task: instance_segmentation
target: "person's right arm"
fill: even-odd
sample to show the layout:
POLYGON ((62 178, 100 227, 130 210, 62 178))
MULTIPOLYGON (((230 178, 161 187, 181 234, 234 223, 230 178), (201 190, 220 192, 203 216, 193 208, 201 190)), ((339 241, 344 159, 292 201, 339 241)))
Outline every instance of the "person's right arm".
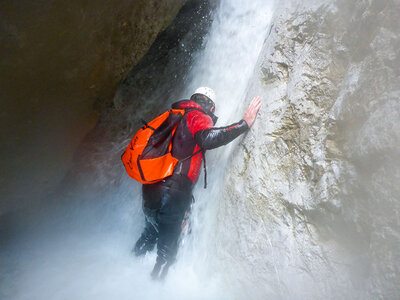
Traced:
POLYGON ((254 97, 246 111, 242 120, 236 123, 232 124, 228 126, 216 128, 210 128, 199 130, 194 134, 194 138, 197 144, 203 149, 213 149, 227 144, 249 129, 254 123, 256 116, 261 104, 261 97, 254 97))
POLYGON ((241 134, 250 128, 245 121, 242 120, 237 123, 232 124, 228 126, 215 128, 206 129, 197 131, 194 136, 196 143, 203 149, 207 150, 216 148, 227 144, 232 141, 241 134))

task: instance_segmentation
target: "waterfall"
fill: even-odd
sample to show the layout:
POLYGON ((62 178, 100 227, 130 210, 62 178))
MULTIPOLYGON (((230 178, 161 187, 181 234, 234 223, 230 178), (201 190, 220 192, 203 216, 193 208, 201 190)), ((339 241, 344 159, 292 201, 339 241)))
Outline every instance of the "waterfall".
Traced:
MULTIPOLYGON (((46 218, 31 228, 22 230, 15 242, 1 252, 5 262, 2 266, 5 271, 0 289, 7 299, 235 299, 234 290, 226 286, 224 270, 219 270, 207 260, 214 255, 215 247, 209 243, 209 238, 213 233, 224 180, 224 172, 230 154, 237 146, 237 142, 232 145, 208 152, 209 189, 203 191, 201 178, 194 192, 196 199, 191 219, 193 229, 192 234, 186 237, 178 255, 178 262, 171 268, 168 278, 162 283, 152 281, 149 275, 156 257, 154 252, 138 259, 129 253, 143 226, 143 215, 141 208, 140 185, 125 175, 115 186, 109 183, 117 180, 110 178, 109 173, 122 171, 121 167, 110 166, 114 161, 105 161, 97 166, 96 182, 106 187, 100 194, 81 181, 79 188, 68 186, 63 204, 54 203, 52 210, 44 209, 35 219, 46 218)), ((205 41, 204 49, 196 54, 195 61, 186 79, 187 84, 180 96, 188 99, 195 88, 205 85, 213 88, 217 93, 216 113, 219 117, 218 125, 222 126, 240 120, 250 99, 244 98, 267 32, 272 12, 272 1, 260 0, 249 1, 223 0, 218 3, 211 29, 205 41)), ((110 157, 115 155, 115 148, 120 149, 125 145, 126 140, 107 145, 110 157)), ((108 124, 111 130, 119 126, 120 120, 109 119, 108 124)), ((159 112, 152 111, 153 116, 159 112)))
MULTIPOLYGON (((255 1, 223 0, 220 4, 213 24, 210 31, 205 50, 198 56, 189 76, 190 82, 181 97, 190 95, 196 87, 205 85, 213 88, 217 93, 216 108, 216 114, 219 118, 216 126, 223 126, 240 120, 250 99, 245 98, 250 84, 260 51, 267 35, 273 8, 272 1, 255 1)), ((185 243, 181 250, 177 267, 178 271, 183 277, 188 265, 206 278, 217 276, 223 284, 226 275, 216 264, 210 265, 210 260, 218 250, 218 246, 210 243, 217 227, 220 201, 222 201, 222 194, 225 184, 225 170, 232 152, 238 148, 238 140, 229 145, 206 152, 208 171, 208 189, 204 190, 201 176, 194 193, 196 200, 192 214, 193 233, 185 243)), ((231 295, 218 296, 227 299, 234 299, 235 289, 231 288, 231 295)), ((225 232, 228 238, 233 233, 225 232)))

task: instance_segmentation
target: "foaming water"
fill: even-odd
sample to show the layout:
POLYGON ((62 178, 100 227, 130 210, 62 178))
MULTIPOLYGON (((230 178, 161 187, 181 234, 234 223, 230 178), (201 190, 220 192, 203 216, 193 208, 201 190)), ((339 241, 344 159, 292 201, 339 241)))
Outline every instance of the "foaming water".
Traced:
MULTIPOLYGON (((190 75, 192 79, 191 83, 187 88, 184 95, 189 95, 196 87, 204 85, 212 87, 216 92, 217 96, 216 105, 216 114, 219 118, 217 126, 223 126, 240 120, 250 99, 245 99, 246 92, 264 41, 267 35, 273 7, 272 1, 250 1, 231 0, 222 1, 213 25, 205 51, 200 55, 190 75)), ((217 217, 225 176, 225 171, 230 154, 238 145, 236 141, 229 145, 210 151, 206 154, 208 170, 208 188, 204 191, 201 177, 195 191, 196 202, 192 214, 193 233, 180 252, 178 267, 191 264, 196 271, 205 277, 214 274, 219 274, 218 280, 224 282, 224 278, 230 275, 219 269, 219 265, 209 265, 209 259, 218 249, 218 244, 210 244, 210 237, 214 235, 215 230, 218 225, 217 217)), ((235 287, 229 287, 228 291, 235 295, 235 287)), ((226 232, 228 236, 234 233, 226 232)))
MULTIPOLYGON (((141 211, 140 185, 125 176, 119 186, 108 189, 106 194, 88 190, 72 203, 41 213, 51 220, 39 224, 31 228, 24 228, 23 233, 15 241, 1 251, 2 282, 1 288, 2 299, 235 299, 235 291, 232 287, 226 288, 225 278, 230 275, 208 263, 218 247, 209 243, 209 237, 213 234, 224 177, 224 172, 229 154, 238 143, 208 152, 208 190, 202 190, 202 175, 195 191, 196 202, 192 214, 193 233, 186 237, 178 255, 178 261, 172 268, 164 283, 151 281, 149 274, 155 262, 155 252, 140 259, 133 257, 130 251, 143 226, 143 215, 141 211)), ((181 98, 188 97, 197 86, 206 85, 214 88, 218 96, 216 113, 219 117, 218 125, 226 125, 240 119, 249 100, 244 98, 247 87, 268 29, 272 11, 272 3, 265 0, 244 1, 234 0, 221 0, 204 51, 199 53, 190 75, 190 83, 181 98)))

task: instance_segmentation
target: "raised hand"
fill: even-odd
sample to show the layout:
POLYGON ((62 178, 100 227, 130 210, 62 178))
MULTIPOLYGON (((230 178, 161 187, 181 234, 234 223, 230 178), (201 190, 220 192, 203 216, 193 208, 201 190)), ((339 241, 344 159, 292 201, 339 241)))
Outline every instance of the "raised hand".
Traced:
POLYGON ((261 105, 261 97, 257 96, 258 97, 254 97, 248 107, 244 115, 243 120, 247 123, 249 127, 252 127, 256 118, 256 117, 261 105))

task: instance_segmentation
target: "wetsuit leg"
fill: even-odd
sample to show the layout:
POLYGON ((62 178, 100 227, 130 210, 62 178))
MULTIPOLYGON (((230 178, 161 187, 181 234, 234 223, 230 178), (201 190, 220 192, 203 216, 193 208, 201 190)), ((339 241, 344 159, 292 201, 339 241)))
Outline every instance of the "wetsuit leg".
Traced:
POLYGON ((160 279, 164 278, 167 274, 170 265, 171 265, 175 262, 178 249, 178 243, 182 229, 182 224, 186 211, 190 208, 191 198, 192 196, 191 191, 184 191, 172 189, 165 189, 165 193, 163 194, 161 207, 157 216, 159 233, 159 238, 157 244, 157 262, 154 271, 151 276, 156 277, 160 270, 158 269, 162 269, 160 274, 158 276, 160 279))
POLYGON ((147 253, 148 252, 153 250, 157 242, 158 236, 158 230, 156 226, 154 225, 157 224, 151 220, 155 218, 153 216, 149 217, 145 212, 145 227, 140 237, 137 241, 134 247, 133 252, 134 252, 136 256, 141 256, 147 253))
POLYGON ((158 255, 156 264, 152 272, 152 277, 161 279, 166 276, 169 266, 175 262, 178 249, 178 243, 182 228, 182 222, 186 213, 190 208, 192 196, 192 190, 193 184, 187 177, 174 175, 166 180, 155 184, 143 186, 144 211, 157 211, 156 218, 156 227, 158 231, 157 253, 158 255))
POLYGON ((161 204, 161 190, 154 184, 154 188, 150 188, 143 186, 143 210, 145 217, 145 227, 140 237, 137 241, 132 251, 134 252, 136 256, 140 256, 144 255, 148 252, 153 250, 157 242, 158 236, 158 228, 157 217, 161 204))
POLYGON ((183 191, 173 190, 171 189, 165 193, 162 199, 162 205, 157 216, 159 232, 159 238, 157 246, 158 250, 158 255, 165 260, 173 262, 176 256, 178 248, 178 242, 182 228, 182 224, 186 211, 190 208, 191 198, 191 193, 187 193, 183 191))

